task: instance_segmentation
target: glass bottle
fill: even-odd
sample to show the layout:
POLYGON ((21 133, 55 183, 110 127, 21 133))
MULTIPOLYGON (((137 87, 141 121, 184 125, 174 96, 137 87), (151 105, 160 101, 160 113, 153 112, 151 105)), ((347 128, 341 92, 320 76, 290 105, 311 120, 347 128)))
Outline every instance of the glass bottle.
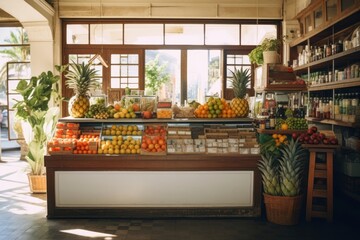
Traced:
POLYGON ((271 129, 275 129, 276 121, 275 114, 274 116, 273 108, 271 108, 269 118, 269 128, 271 129))

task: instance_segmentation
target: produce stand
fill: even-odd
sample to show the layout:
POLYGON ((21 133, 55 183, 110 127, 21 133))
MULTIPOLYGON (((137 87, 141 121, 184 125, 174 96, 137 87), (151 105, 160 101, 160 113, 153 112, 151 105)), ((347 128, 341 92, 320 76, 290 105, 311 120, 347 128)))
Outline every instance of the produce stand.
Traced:
MULTIPOLYGON (((173 154, 72 154, 64 155, 58 154, 45 156, 45 163, 47 171, 47 186, 48 218, 59 218, 148 217, 259 217, 261 213, 261 180, 257 165, 260 155, 255 153, 251 154, 231 153, 193 153, 186 152, 173 154)), ((217 119, 85 119, 76 119, 67 117, 58 120, 62 122, 75 122, 81 124, 161 124, 182 126, 188 124, 199 127, 210 126, 219 131, 225 126, 247 131, 251 131, 252 119, 245 118, 217 119)), ((217 132, 212 130, 211 135, 216 136, 217 132)))

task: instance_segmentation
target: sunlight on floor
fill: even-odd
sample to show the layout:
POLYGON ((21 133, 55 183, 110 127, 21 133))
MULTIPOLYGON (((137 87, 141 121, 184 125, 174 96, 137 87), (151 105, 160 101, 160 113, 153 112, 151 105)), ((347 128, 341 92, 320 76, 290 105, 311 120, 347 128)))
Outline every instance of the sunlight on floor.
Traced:
POLYGON ((76 235, 85 237, 94 238, 103 238, 106 240, 110 240, 114 237, 117 237, 117 235, 108 234, 99 232, 92 231, 81 229, 71 229, 69 230, 60 230, 60 232, 62 232, 76 235))
POLYGON ((15 214, 22 215, 28 215, 35 214, 43 212, 45 207, 35 205, 27 203, 19 203, 12 205, 10 209, 8 211, 15 214))

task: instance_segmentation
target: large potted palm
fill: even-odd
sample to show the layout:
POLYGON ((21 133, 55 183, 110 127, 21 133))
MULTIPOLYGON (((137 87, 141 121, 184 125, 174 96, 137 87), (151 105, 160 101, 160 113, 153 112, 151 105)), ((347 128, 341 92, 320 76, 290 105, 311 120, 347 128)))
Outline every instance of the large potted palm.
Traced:
MULTIPOLYGON (((59 104, 61 100, 59 93, 58 83, 60 79, 60 75, 55 75, 50 71, 41 73, 39 76, 33 76, 30 81, 22 80, 17 84, 16 91, 22 96, 22 100, 18 100, 14 107, 16 111, 16 117, 21 120, 23 133, 26 142, 29 148, 29 152, 25 158, 29 164, 30 168, 28 175, 31 192, 36 193, 42 193, 46 192, 46 180, 44 160, 44 156, 46 153, 46 142, 52 137, 60 112, 59 104)), ((62 67, 55 67, 60 71, 62 71, 62 67)))
POLYGON ((303 202, 302 182, 302 178, 304 174, 304 162, 307 153, 306 151, 297 140, 291 139, 287 144, 283 145, 279 152, 279 155, 274 154, 270 151, 262 151, 261 156, 262 159, 259 162, 258 167, 261 173, 264 193, 263 192, 267 220, 274 223, 284 225, 294 225, 298 223, 300 219, 302 202, 303 202))

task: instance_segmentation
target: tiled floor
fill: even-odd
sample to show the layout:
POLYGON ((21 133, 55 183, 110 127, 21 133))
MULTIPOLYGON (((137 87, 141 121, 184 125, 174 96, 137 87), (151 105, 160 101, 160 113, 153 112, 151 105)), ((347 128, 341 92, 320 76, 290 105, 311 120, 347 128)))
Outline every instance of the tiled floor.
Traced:
POLYGON ((0 162, 0 240, 7 240, 17 239, 22 240, 67 239, 71 240, 82 239, 97 239, 160 240, 264 240, 289 240, 332 239, 337 240, 358 239, 360 234, 359 230, 360 216, 357 208, 360 204, 343 197, 335 198, 335 219, 332 224, 317 218, 308 224, 303 217, 300 224, 295 226, 284 226, 272 224, 266 221, 264 217, 255 219, 241 218, 201 218, 151 219, 70 219, 49 220, 46 217, 46 194, 30 194, 24 170, 27 166, 26 162, 17 160, 18 152, 3 152, 2 157, 3 162, 0 162))

